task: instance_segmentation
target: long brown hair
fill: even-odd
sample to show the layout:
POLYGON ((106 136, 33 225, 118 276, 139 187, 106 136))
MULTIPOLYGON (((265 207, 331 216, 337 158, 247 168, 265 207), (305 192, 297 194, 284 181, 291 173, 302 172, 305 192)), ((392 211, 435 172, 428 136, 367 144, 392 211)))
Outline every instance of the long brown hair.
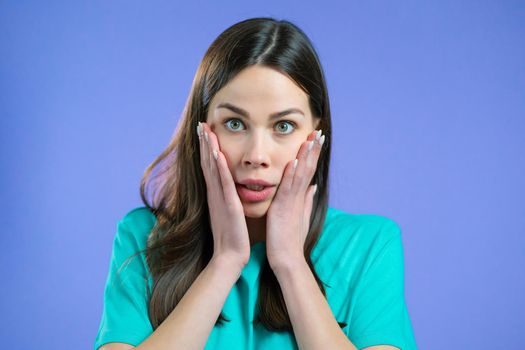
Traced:
MULTIPOLYGON (((205 179, 200 165, 199 141, 195 130, 199 121, 205 122, 209 104, 215 94, 241 70, 252 65, 259 65, 276 69, 297 83, 309 97, 309 105, 313 116, 320 119, 318 126, 326 137, 312 182, 319 185, 314 198, 309 230, 305 243, 304 255, 322 293, 326 296, 325 289, 315 270, 310 258, 310 254, 321 233, 328 205, 328 181, 331 144, 331 118, 328 94, 323 71, 317 54, 312 44, 304 32, 289 21, 263 17, 244 20, 229 27, 215 39, 206 52, 198 68, 179 124, 167 148, 147 167, 141 180, 140 193, 143 203, 156 217, 156 222, 148 237, 147 248, 137 253, 146 252, 146 259, 153 283, 149 298, 149 318, 154 330, 166 319, 210 260, 213 253, 213 239, 209 217, 205 179)), ((280 286, 266 259, 261 270, 257 305, 258 317, 253 324, 260 322, 270 331, 292 331, 292 326, 280 286)), ((229 322, 221 312, 215 324, 229 322)), ((347 324, 339 323, 342 328, 347 324)))

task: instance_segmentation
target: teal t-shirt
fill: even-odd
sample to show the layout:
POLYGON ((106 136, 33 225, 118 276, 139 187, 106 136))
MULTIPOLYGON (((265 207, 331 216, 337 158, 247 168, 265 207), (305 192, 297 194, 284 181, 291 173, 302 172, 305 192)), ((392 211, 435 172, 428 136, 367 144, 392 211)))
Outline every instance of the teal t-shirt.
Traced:
MULTIPOLYGON (((348 324, 341 330, 358 349, 382 344, 395 346, 403 350, 417 350, 416 344, 404 294, 404 258, 400 227, 392 220, 379 215, 361 214, 350 214, 329 206, 321 235, 311 254, 311 258, 319 278, 325 283, 326 297, 336 320, 348 324)), ((107 342, 121 342, 136 346, 145 340, 153 331, 148 315, 147 287, 151 292, 152 282, 144 254, 138 255, 120 267, 127 257, 146 247, 147 238, 156 221, 155 216, 145 207, 139 207, 130 211, 118 223, 113 245, 109 271, 105 287, 102 317, 94 345, 95 350, 107 342)), ((221 350, 298 349, 293 332, 269 332, 260 324, 252 325, 256 309, 259 275, 266 252, 265 241, 253 245, 249 261, 242 271, 239 279, 233 286, 221 311, 231 321, 214 327, 206 343, 205 350, 221 350)))

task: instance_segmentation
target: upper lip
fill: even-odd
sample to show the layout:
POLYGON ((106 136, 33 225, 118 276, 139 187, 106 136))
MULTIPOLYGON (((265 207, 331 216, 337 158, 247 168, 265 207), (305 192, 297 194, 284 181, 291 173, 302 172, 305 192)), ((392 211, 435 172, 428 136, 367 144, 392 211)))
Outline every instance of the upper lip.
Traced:
POLYGON ((245 180, 240 181, 237 183, 244 185, 259 185, 269 187, 269 186, 273 186, 273 184, 271 184, 261 179, 247 179, 245 180))

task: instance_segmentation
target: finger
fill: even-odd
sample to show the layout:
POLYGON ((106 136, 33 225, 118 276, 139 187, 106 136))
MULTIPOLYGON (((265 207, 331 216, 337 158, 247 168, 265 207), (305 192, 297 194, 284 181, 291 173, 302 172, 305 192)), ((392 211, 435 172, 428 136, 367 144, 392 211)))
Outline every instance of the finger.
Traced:
POLYGON ((307 162, 306 160, 308 170, 305 171, 305 179, 308 185, 311 185, 315 174, 325 138, 325 135, 322 135, 322 130, 320 130, 314 134, 313 146, 310 152, 307 156, 307 162))
POLYGON ((311 142, 314 141, 318 130, 314 130, 307 136, 307 141, 302 144, 298 152, 298 157, 297 155, 298 162, 297 167, 294 173, 292 184, 292 191, 305 193, 308 185, 312 179, 314 171, 312 171, 312 161, 308 158, 316 146, 316 142, 311 142), (312 145, 311 151, 309 149, 310 145, 312 145))
POLYGON ((224 199, 227 204, 233 204, 237 202, 240 203, 240 199, 236 189, 235 183, 232 176, 227 164, 227 161, 224 155, 221 151, 218 151, 217 167, 220 178, 221 183, 223 190, 224 199))
POLYGON ((295 170, 294 162, 295 163, 297 164, 298 159, 294 159, 294 160, 288 162, 288 164, 286 165, 284 173, 281 181, 278 188, 278 192, 276 193, 286 192, 284 193, 289 193, 292 187, 293 178, 295 170))
POLYGON ((208 189, 210 188, 210 184, 209 165, 209 153, 207 149, 208 147, 204 137, 204 128, 203 123, 200 123, 200 135, 199 139, 200 149, 201 167, 206 181, 206 185, 208 189))
POLYGON ((212 156, 211 160, 213 163, 212 170, 216 172, 215 178, 218 177, 217 186, 221 194, 224 201, 228 204, 240 203, 240 199, 238 195, 233 177, 229 169, 227 161, 224 155, 220 150, 220 147, 217 136, 210 130, 210 134, 208 135, 210 144, 212 148, 212 156), (217 150, 217 161, 213 157, 213 149, 217 150))
POLYGON ((314 142, 313 146, 307 158, 307 164, 315 171, 319 157, 325 137, 326 136, 322 135, 322 130, 315 131, 313 140, 314 142))
POLYGON ((304 215, 303 222, 305 226, 303 230, 303 235, 304 233, 303 239, 305 239, 308 233, 310 225, 310 222, 314 198, 317 191, 317 185, 313 185, 308 188, 305 198, 304 213, 304 215))
POLYGON ((209 162, 210 185, 212 186, 211 192, 212 191, 217 194, 220 198, 224 200, 223 190, 219 172, 218 173, 217 162, 213 155, 213 151, 216 151, 218 156, 219 149, 218 140, 216 136, 210 128, 207 123, 202 123, 204 129, 204 133, 205 139, 208 146, 207 150, 209 162))

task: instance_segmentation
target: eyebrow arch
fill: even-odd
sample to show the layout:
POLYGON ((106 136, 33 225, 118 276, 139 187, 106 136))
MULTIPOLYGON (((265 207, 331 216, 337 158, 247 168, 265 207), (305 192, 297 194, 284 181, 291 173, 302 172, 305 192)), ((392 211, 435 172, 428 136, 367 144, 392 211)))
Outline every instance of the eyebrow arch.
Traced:
MULTIPOLYGON (((220 104, 215 109, 224 108, 228 109, 249 119, 249 113, 243 109, 239 107, 233 105, 229 103, 225 102, 220 104)), ((273 113, 270 115, 270 119, 275 119, 279 118, 288 114, 297 113, 301 114, 304 118, 304 114, 300 109, 296 108, 290 108, 283 111, 273 113)))

